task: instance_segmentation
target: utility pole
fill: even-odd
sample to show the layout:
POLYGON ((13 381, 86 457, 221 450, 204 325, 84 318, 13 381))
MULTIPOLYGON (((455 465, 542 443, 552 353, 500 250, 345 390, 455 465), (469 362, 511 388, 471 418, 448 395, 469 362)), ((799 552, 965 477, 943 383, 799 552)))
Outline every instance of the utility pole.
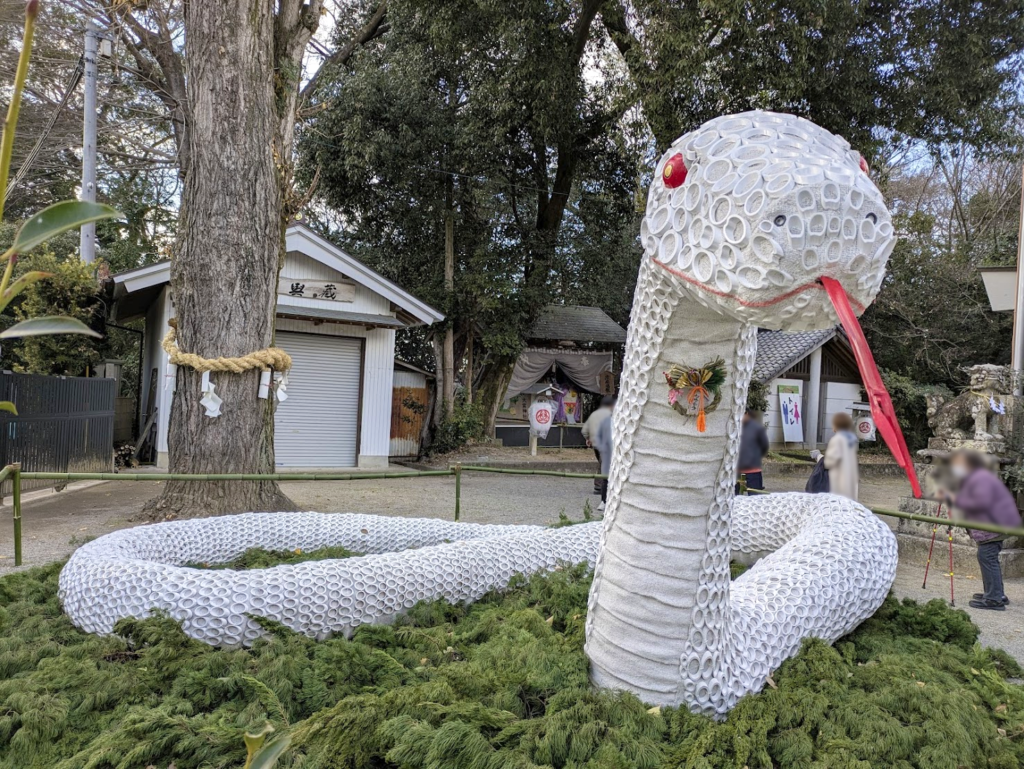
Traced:
MULTIPOLYGON (((83 155, 82 168, 81 201, 96 202, 97 116, 97 95, 99 40, 100 36, 96 25, 89 19, 86 28, 84 46, 83 155)), ((81 226, 80 235, 80 250, 81 260, 88 265, 95 261, 96 236, 95 222, 81 226)))
POLYGON ((823 348, 819 347, 811 353, 810 362, 810 368, 805 415, 805 446, 810 449, 817 449, 818 445, 820 403, 821 393, 821 375, 823 352, 823 348))
POLYGON ((1024 366, 1024 172, 1022 174, 1021 215, 1018 246, 1016 285, 1016 298, 1014 308, 1013 333, 1011 367, 1013 371, 1014 396, 1022 396, 1022 374, 1021 370, 1024 366))

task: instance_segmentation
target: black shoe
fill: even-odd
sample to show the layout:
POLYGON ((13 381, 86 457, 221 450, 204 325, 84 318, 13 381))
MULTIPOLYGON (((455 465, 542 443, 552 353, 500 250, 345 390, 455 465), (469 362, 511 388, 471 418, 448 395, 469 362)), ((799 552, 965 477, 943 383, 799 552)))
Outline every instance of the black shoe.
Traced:
POLYGON ((990 602, 983 600, 969 600, 969 606, 973 608, 980 609, 1001 611, 1005 611, 1005 605, 1001 602, 990 602))
MULTIPOLYGON (((972 595, 973 600, 984 601, 984 593, 976 593, 972 595)), ((1009 599, 1004 595, 1002 599, 1002 604, 1005 606, 1009 605, 1009 599)))

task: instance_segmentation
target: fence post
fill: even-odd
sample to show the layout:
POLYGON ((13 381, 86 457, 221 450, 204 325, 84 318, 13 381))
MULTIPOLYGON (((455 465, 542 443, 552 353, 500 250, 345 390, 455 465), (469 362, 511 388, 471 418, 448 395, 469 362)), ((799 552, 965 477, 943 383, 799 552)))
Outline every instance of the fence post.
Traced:
POLYGON ((456 464, 453 468, 455 476, 455 502, 454 519, 457 523, 460 519, 461 495, 461 476, 462 468, 461 464, 456 464))
POLYGON ((13 514, 14 536, 14 556, 15 566, 22 566, 22 560, 21 493, 21 467, 20 463, 11 464, 13 514))

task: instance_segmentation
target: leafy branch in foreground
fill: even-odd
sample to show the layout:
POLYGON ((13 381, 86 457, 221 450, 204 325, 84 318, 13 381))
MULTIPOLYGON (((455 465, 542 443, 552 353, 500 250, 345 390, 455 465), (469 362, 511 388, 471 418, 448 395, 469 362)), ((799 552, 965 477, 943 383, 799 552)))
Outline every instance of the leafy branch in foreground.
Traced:
MULTIPOLYGON (((108 205, 87 201, 68 200, 56 203, 31 216, 19 229, 11 247, 0 256, 0 262, 7 261, 0 283, 0 313, 30 285, 51 277, 52 273, 37 271, 27 272, 12 283, 11 279, 18 256, 66 231, 100 220, 121 217, 121 213, 108 205)), ((40 0, 30 0, 26 5, 22 46, 16 71, 14 87, 0 141, 0 220, 2 220, 16 127, 27 76, 36 21, 40 8, 40 0)), ((79 334, 97 337, 101 336, 77 319, 59 316, 47 316, 24 320, 0 333, 0 339, 57 334, 79 334)), ((0 403, 0 410, 17 413, 15 406, 7 401, 0 403)))

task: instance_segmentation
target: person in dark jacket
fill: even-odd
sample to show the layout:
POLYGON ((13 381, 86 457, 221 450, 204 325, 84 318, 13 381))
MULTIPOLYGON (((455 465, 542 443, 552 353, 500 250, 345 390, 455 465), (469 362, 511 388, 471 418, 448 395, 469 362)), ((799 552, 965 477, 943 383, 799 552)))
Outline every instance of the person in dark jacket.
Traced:
MULTIPOLYGON (((756 411, 747 408, 742 418, 742 424, 738 462, 738 475, 746 475, 746 483, 748 489, 764 490, 762 467, 762 462, 769 449, 769 442, 766 431, 756 411)), ((737 484, 737 494, 739 488, 737 484)))
MULTIPOLYGON (((954 454, 950 466, 953 477, 961 483, 956 495, 944 490, 939 493, 940 498, 955 507, 967 521, 983 522, 1011 528, 1020 527, 1022 521, 1013 496, 995 473, 988 469, 984 457, 974 452, 961 451, 954 454)), ((990 532, 971 529, 970 534, 977 544, 979 565, 982 573, 984 593, 974 594, 969 604, 973 608, 1003 611, 1008 602, 1004 592, 999 556, 1005 536, 990 532)))

